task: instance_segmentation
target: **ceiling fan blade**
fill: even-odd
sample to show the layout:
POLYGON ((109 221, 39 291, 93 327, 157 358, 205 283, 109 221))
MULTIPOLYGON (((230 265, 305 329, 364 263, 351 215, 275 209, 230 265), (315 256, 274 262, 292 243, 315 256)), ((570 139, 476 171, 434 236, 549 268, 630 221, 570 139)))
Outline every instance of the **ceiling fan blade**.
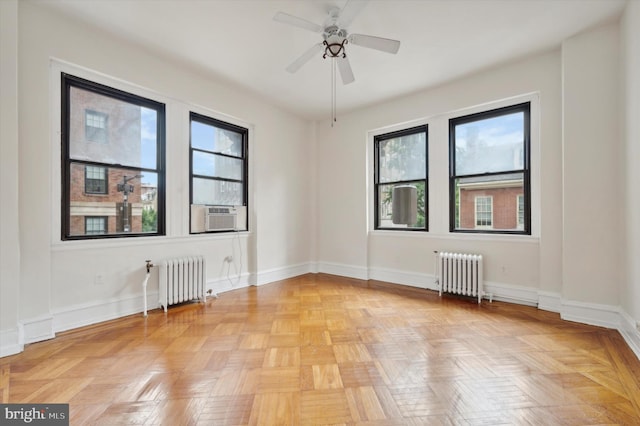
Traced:
POLYGON ((322 26, 298 17, 282 12, 278 12, 273 18, 275 21, 291 25, 314 32, 318 33, 322 33, 324 30, 322 26))
POLYGON ((314 57, 314 56, 322 51, 323 46, 322 42, 314 45, 288 66, 286 69, 288 72, 293 73, 297 72, 300 68, 314 57))
POLYGON ((340 57, 340 56, 336 58, 338 67, 341 77, 343 84, 349 84, 355 81, 354 75, 351 66, 347 57, 340 57))
POLYGON ((398 52, 400 45, 400 41, 396 40, 390 39, 367 35, 357 34, 351 34, 348 39, 350 43, 356 45, 373 49, 385 52, 394 54, 398 52))
POLYGON ((341 28, 348 28, 353 20, 367 4, 368 0, 348 0, 347 2, 339 14, 338 21, 338 26, 341 28))

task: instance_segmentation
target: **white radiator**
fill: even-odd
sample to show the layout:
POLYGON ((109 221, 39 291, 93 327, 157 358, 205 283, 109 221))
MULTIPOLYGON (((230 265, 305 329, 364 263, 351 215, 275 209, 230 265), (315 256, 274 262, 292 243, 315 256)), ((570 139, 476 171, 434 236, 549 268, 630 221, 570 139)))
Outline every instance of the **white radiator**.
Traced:
POLYGON ((166 312, 168 305, 171 305, 197 299, 206 300, 205 286, 206 282, 206 265, 204 257, 200 256, 189 257, 169 259, 162 262, 159 274, 159 302, 166 312))
POLYGON ((437 261, 439 288, 440 296, 444 292, 469 296, 477 297, 480 304, 483 294, 483 255, 441 252, 437 254, 437 261))

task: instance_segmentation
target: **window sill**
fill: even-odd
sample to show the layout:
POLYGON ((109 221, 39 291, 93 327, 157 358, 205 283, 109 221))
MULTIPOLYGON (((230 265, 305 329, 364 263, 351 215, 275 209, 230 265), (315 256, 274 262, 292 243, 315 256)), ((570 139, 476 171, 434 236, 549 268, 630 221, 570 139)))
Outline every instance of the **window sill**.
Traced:
POLYGON ((454 240, 488 242, 511 242, 538 244, 540 240, 539 237, 531 235, 509 234, 495 234, 473 233, 467 233, 449 232, 445 233, 431 232, 421 232, 409 231, 405 232, 399 231, 377 230, 369 230, 369 236, 380 237, 416 238, 431 239, 454 240))
POLYGON ((176 236, 148 236, 100 239, 56 241, 52 242, 51 247, 52 251, 58 252, 91 249, 98 249, 155 245, 178 243, 191 243, 195 241, 218 240, 224 240, 238 238, 247 239, 252 233, 249 231, 237 231, 239 232, 210 233, 176 236))

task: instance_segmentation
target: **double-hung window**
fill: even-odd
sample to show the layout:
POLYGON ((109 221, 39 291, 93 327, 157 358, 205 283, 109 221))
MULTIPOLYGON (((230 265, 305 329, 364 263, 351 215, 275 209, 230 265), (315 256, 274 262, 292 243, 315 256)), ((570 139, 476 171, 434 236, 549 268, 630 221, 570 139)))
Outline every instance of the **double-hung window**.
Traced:
POLYGON ((449 123, 450 150, 450 231, 457 232, 508 233, 531 234, 530 157, 530 103, 524 103, 507 107, 451 119, 449 123))
MULTIPOLYGON (((247 206, 248 190, 248 129, 192 112, 190 116, 190 166, 191 170, 190 183, 190 202, 192 206, 200 205, 205 206, 230 207, 247 206)), ((236 229, 247 229, 247 223, 236 223, 236 229)), ((192 226, 191 233, 202 232, 198 227, 192 226)), ((218 208, 214 211, 223 211, 218 208)))
POLYGON ((375 229, 428 231, 428 164, 427 160, 428 144, 428 125, 417 127, 380 135, 374 137, 374 177, 375 229))
POLYGON ((77 239, 153 235, 164 235, 164 168, 165 104, 63 73, 61 77, 62 97, 62 239, 77 239), (153 192, 156 196, 153 203, 143 209, 143 187, 146 192, 153 192))

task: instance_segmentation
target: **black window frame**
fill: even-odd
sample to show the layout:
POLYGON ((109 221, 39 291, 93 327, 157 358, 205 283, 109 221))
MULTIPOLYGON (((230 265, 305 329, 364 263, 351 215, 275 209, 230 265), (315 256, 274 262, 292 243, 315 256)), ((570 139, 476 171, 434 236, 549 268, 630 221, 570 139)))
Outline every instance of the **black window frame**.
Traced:
POLYGON ((449 230, 453 233, 501 234, 531 235, 531 166, 530 162, 531 144, 531 101, 516 104, 449 119, 449 230), (456 163, 455 152, 456 135, 455 130, 457 125, 470 123, 512 114, 519 112, 523 112, 523 168, 497 172, 457 175, 455 168, 456 163), (520 172, 523 177, 524 217, 524 229, 518 229, 516 224, 516 229, 464 229, 456 228, 456 194, 455 187, 457 178, 473 178, 506 175, 520 172))
POLYGON ((429 232, 429 160, 429 126, 427 124, 417 126, 374 136, 374 193, 373 197, 374 201, 374 230, 395 231, 429 232), (380 142, 387 140, 415 134, 425 133, 425 179, 417 179, 393 181, 380 183, 380 142), (417 182, 424 182, 425 194, 424 208, 425 222, 424 227, 385 227, 379 226, 380 221, 379 214, 380 210, 379 189, 380 185, 390 185, 410 184, 417 182))
POLYGON ((140 237, 164 236, 166 227, 165 220, 165 176, 166 172, 165 159, 166 133, 166 104, 118 89, 69 74, 61 72, 61 195, 61 237, 62 241, 73 240, 89 240, 140 237), (70 158, 70 134, 71 102, 70 91, 73 87, 143 107, 155 110, 157 115, 156 132, 156 168, 135 167, 114 163, 104 163, 93 159, 89 161, 70 158), (121 169, 130 170, 135 174, 146 171, 157 174, 157 232, 128 232, 108 234, 70 235, 71 225, 70 205, 71 191, 71 164, 106 167, 107 178, 111 167, 121 169))
MULTIPOLYGON (((223 182, 228 182, 239 183, 243 185, 242 196, 242 204, 248 212, 249 206, 249 202, 248 198, 249 190, 249 164, 248 159, 249 129, 244 127, 227 122, 205 115, 190 111, 189 122, 189 204, 194 206, 193 199, 193 182, 194 178, 223 182), (192 121, 241 134, 242 138, 242 153, 241 157, 192 147, 192 121), (218 156, 242 160, 242 180, 235 179, 194 174, 193 169, 193 162, 194 152, 200 152, 208 154, 213 154, 218 156)), ((237 232, 228 230, 194 231, 190 224, 189 234, 216 233, 222 233, 237 232)), ((245 220, 244 229, 249 230, 249 216, 247 213, 245 220)), ((226 206, 223 204, 211 204, 217 206, 226 206)), ((242 229, 241 225, 237 228, 242 229)))

